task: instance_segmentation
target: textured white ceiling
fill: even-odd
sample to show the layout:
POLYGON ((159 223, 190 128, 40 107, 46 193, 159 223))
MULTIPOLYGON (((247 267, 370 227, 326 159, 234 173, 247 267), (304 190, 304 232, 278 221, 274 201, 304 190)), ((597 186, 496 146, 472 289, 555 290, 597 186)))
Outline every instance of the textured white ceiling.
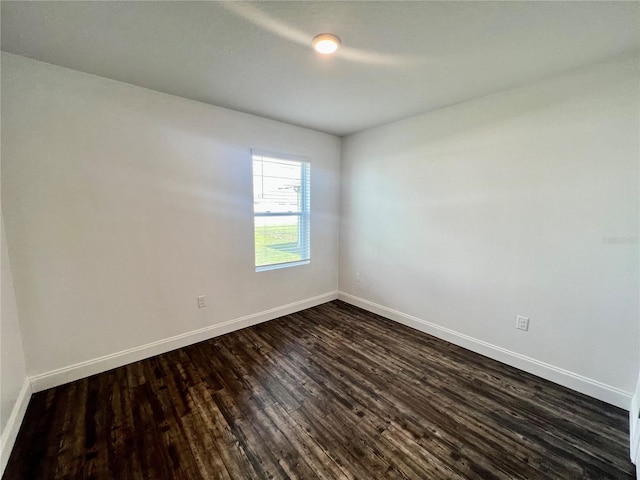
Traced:
POLYGON ((341 135, 485 95, 615 57, 639 54, 639 2, 193 2, 1 2, 2 50, 16 54, 204 102, 341 135), (322 58, 311 50, 310 43, 316 33, 331 32, 342 38, 342 49, 332 58, 322 58))

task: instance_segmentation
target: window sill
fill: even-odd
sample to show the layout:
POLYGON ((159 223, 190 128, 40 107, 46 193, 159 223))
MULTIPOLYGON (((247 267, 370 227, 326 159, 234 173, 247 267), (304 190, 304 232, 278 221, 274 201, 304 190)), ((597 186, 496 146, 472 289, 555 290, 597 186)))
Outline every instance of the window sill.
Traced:
POLYGON ((304 260, 302 261, 292 262, 270 265, 260 266, 255 268, 255 271, 258 272, 266 271, 285 268, 309 264, 311 260, 304 260))

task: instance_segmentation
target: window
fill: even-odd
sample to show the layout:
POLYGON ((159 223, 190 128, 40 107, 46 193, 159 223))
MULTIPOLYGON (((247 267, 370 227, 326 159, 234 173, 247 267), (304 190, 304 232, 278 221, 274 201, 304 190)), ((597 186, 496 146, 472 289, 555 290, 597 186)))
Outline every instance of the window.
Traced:
POLYGON ((310 163, 288 155, 271 154, 252 151, 253 169, 253 187, 254 207, 255 263, 256 271, 260 271, 309 263, 310 255, 310 163))

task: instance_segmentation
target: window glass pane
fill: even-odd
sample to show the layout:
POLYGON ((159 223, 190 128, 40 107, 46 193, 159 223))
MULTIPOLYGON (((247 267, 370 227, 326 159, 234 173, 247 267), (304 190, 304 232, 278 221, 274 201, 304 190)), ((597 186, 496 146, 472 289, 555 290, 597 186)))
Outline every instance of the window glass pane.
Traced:
POLYGON ((300 212, 300 179, 294 179, 296 180, 278 178, 262 177, 262 179, 257 181, 261 184, 256 188, 260 195, 255 201, 255 212, 300 212))
POLYGON ((260 266, 298 261, 303 260, 299 242, 300 222, 300 217, 296 216, 276 216, 274 217, 255 217, 255 240, 256 266, 260 266))
POLYGON ((301 197, 302 169, 300 164, 295 165, 291 165, 291 162, 279 162, 261 161, 259 162, 254 162, 254 166, 259 163, 258 171, 262 171, 264 175, 256 174, 256 169, 254 169, 254 212, 301 212, 301 197))
POLYGON ((269 161, 266 161, 263 166, 264 169, 262 174, 265 176, 283 178, 296 179, 300 179, 301 175, 301 167, 300 162, 294 162, 278 160, 273 160, 269 161))

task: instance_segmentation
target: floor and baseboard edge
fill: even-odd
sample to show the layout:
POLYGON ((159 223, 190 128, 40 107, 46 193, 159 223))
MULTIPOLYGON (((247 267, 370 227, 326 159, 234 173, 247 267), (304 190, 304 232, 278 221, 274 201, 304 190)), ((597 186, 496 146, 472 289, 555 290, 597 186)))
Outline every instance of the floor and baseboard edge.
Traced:
POLYGON ((632 394, 617 388, 520 354, 449 329, 433 323, 358 297, 345 292, 339 291, 337 296, 340 300, 423 332, 450 342, 462 347, 558 384, 626 410, 630 409, 632 394))
POLYGON ((337 298, 337 292, 331 292, 253 314, 234 319, 189 332, 97 358, 30 377, 32 391, 37 392, 83 378, 176 349, 238 330, 334 300, 337 298))
POLYGON ((631 400, 629 415, 630 456, 631 461, 636 465, 637 473, 637 478, 640 478, 640 371, 639 373, 634 394, 631 400))
POLYGON ((26 412, 32 392, 30 379, 26 378, 20 391, 13 408, 10 416, 0 438, 0 477, 3 474, 26 412))
POLYGON ((267 321, 330 301, 337 298, 346 302, 423 332, 427 333, 488 357, 627 410, 631 407, 632 394, 583 376, 471 337, 424 320, 344 292, 337 291, 327 293, 271 309, 227 321, 123 351, 29 377, 25 381, 8 422, 0 440, 0 476, 4 470, 23 419, 32 393, 57 386, 134 362, 267 321))

